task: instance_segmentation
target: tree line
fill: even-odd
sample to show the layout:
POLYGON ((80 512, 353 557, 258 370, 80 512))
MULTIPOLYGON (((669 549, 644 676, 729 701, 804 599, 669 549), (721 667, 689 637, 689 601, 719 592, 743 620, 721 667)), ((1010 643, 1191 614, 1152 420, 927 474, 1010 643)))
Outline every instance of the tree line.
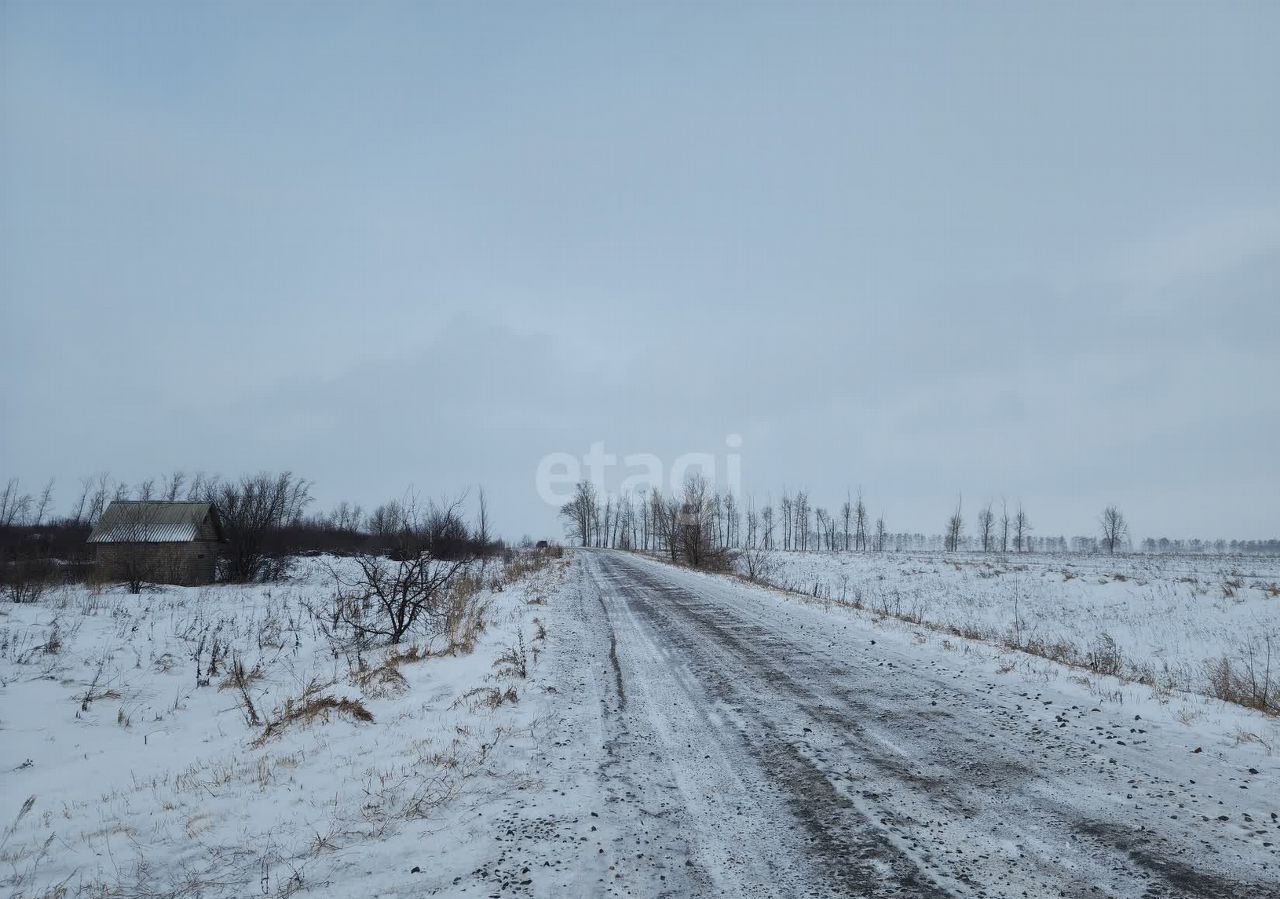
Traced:
MULTIPOLYGON (((818 505, 807 490, 782 491, 779 501, 758 505, 750 495, 744 501, 731 492, 717 492, 701 475, 693 475, 681 491, 669 495, 655 488, 644 494, 614 495, 602 492, 591 481, 579 481, 571 499, 559 510, 568 539, 581 546, 629 549, 668 555, 674 560, 691 555, 682 548, 695 535, 693 556, 717 560, 729 553, 752 550, 853 552, 924 551, 1007 553, 1114 553, 1134 550, 1128 519, 1116 505, 1108 505, 1100 513, 1095 534, 1069 537, 1038 535, 1023 503, 987 502, 978 509, 970 534, 962 500, 958 500, 939 534, 889 531, 883 511, 872 515, 861 491, 851 492, 836 506, 818 505)), ((1146 538, 1140 545, 1143 552, 1280 553, 1280 540, 1176 540, 1146 538)))

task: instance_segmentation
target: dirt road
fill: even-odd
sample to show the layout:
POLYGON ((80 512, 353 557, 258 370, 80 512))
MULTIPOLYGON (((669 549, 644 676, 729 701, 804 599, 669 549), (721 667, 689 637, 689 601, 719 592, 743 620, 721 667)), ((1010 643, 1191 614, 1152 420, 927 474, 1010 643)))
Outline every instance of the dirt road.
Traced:
POLYGON ((502 826, 509 828, 499 879, 522 886, 514 865, 532 874, 523 889, 548 895, 793 896, 1133 896, 1274 897, 1280 895, 1280 808, 1275 768, 1250 772, 1184 746, 1175 732, 1053 684, 979 674, 956 650, 886 638, 880 629, 742 584, 619 553, 579 551, 554 688, 567 707, 559 741, 541 759, 554 792, 581 811, 580 830, 516 811, 502 826))

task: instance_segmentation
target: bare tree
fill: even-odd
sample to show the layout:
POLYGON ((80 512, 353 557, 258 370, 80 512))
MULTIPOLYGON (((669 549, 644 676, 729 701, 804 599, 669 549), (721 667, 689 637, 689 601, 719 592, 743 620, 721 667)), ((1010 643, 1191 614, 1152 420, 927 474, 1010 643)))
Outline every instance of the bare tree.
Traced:
POLYGON ((886 528, 883 513, 877 518, 875 526, 875 548, 876 552, 884 552, 886 536, 886 528))
POLYGON ((275 475, 265 472, 243 477, 237 482, 209 482, 206 487, 205 499, 218 507, 226 540, 227 577, 232 581, 247 582, 280 577, 285 573, 285 565, 268 554, 265 539, 271 531, 296 522, 311 499, 309 482, 286 471, 275 475))
POLYGON ((576 484, 573 498, 560 509, 560 516, 566 521, 566 529, 570 538, 578 541, 582 547, 590 546, 593 534, 593 525, 596 519, 598 498, 594 485, 588 480, 583 479, 576 484))
POLYGON ((1129 532, 1128 525, 1122 512, 1114 505, 1108 505, 1104 510, 1100 518, 1100 523, 1103 543, 1110 554, 1114 555, 1117 548, 1122 548, 1127 543, 1129 532))
POLYGON ((105 509, 111 493, 111 484, 109 472, 104 471, 96 475, 95 482, 89 499, 85 523, 92 525, 97 523, 105 509))
POLYGON ((21 494, 20 489, 20 481, 16 478, 11 478, 0 493, 0 527, 11 527, 25 524, 30 513, 33 500, 30 494, 21 494))
POLYGON ((1002 497, 1002 509, 1000 523, 1000 528, 1001 554, 1007 553, 1011 521, 1009 514, 1006 500, 1002 497))
POLYGON ((710 488, 704 476, 699 473, 693 473, 685 481, 679 516, 679 544, 682 560, 692 567, 710 567, 712 562, 721 557, 715 539, 715 514, 710 488))
POLYGON ((860 489, 854 509, 855 548, 863 552, 867 549, 867 537, 868 515, 860 489))
POLYGON ((51 477, 41 492, 35 504, 35 509, 32 522, 36 527, 41 526, 44 522, 45 517, 51 509, 55 480, 51 477))
POLYGON ((75 504, 69 518, 70 521, 77 525, 83 523, 87 507, 89 495, 93 484, 93 477, 85 477, 80 480, 81 489, 75 504))
POLYGON ((487 551, 491 540, 487 507, 486 493, 481 486, 478 490, 478 510, 474 536, 480 552, 483 553, 487 551))
POLYGON ((819 507, 815 509, 815 519, 816 529, 818 533, 818 544, 817 549, 821 552, 823 541, 827 537, 828 529, 828 514, 825 508, 819 507))
POLYGON ((173 502, 178 500, 186 483, 187 477, 184 471, 180 470, 176 470, 162 479, 161 492, 162 498, 167 501, 173 502))
POLYGON ((978 530, 983 552, 990 552, 993 543, 995 523, 995 516, 990 502, 981 509, 977 516, 978 530))
POLYGON ((678 496, 662 499, 658 509, 660 524, 660 530, 667 549, 670 561, 674 563, 679 561, 682 548, 682 504, 678 496))
POLYGON ((792 517, 793 511, 793 502, 788 494, 784 492, 779 504, 779 509, 783 532, 783 551, 793 549, 792 529, 793 523, 792 517))
POLYGON ((1029 533, 1032 529, 1030 519, 1019 502, 1013 521, 1014 544, 1016 552, 1021 553, 1028 547, 1029 533))
POLYGON ((476 543, 465 521, 464 510, 467 495, 466 491, 452 498, 443 497, 438 500, 429 500, 423 505, 411 494, 405 505, 405 513, 410 540, 401 550, 401 556, 407 557, 423 552, 428 552, 435 558, 452 560, 471 557, 476 552, 476 543))
POLYGON ((793 528, 794 542, 802 552, 809 550, 810 522, 809 516, 810 508, 807 491, 798 491, 793 504, 793 512, 795 519, 793 528))
POLYGON ((851 534, 850 530, 852 514, 852 503, 848 492, 846 498, 841 508, 841 513, 843 524, 843 535, 844 549, 847 553, 850 549, 851 534))
POLYGON ((948 520, 944 543, 946 550, 950 552, 958 551, 963 531, 962 500, 958 499, 956 508, 948 520))
POLYGON ((740 540, 739 528, 740 524, 740 513, 736 499, 732 492, 726 492, 723 498, 723 508, 725 520, 726 535, 724 543, 725 548, 734 548, 740 540))

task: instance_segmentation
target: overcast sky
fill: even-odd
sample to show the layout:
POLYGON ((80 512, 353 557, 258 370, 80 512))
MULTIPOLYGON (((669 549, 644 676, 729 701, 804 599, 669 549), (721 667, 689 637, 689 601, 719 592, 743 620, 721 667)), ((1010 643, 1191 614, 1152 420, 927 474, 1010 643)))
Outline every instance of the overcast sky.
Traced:
POLYGON ((549 452, 656 453, 668 465, 682 452, 726 453, 726 436, 741 435, 742 483, 760 499, 801 485, 830 507, 859 485, 891 529, 938 533, 959 492, 970 510, 988 498, 1022 499, 1039 534, 1093 533, 1103 504, 1120 503, 1138 536, 1277 537, 1280 518, 1280 4, 1255 4, 245 4, 3 3, 0 10, 0 477, 20 476, 30 489, 54 475, 65 506, 80 475, 105 469, 130 482, 178 467, 226 473, 287 468, 314 479, 322 507, 343 498, 371 505, 413 486, 430 495, 484 483, 498 527, 510 537, 561 533, 534 486, 538 461, 549 452))

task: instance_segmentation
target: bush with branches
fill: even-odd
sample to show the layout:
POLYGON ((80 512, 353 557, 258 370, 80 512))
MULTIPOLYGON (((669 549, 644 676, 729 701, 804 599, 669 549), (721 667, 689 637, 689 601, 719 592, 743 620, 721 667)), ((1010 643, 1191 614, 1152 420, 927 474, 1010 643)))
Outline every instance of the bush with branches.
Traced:
POLYGON ((337 584, 331 615, 333 624, 346 627, 360 639, 381 639, 395 646, 414 630, 423 629, 433 634, 444 630, 451 611, 450 592, 453 583, 466 569, 468 560, 441 561, 425 552, 409 558, 397 560, 371 555, 354 557, 355 573, 347 572, 335 567, 331 570, 337 584))

